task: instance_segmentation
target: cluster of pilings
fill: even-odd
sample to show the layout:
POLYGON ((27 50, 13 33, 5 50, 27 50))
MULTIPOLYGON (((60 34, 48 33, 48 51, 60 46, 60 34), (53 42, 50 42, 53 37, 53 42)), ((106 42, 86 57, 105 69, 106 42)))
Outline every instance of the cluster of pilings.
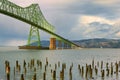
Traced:
POLYGON ((99 76, 99 78, 100 76, 102 80, 104 80, 106 76, 107 77, 113 77, 115 74, 117 79, 118 75, 119 71, 120 72, 119 68, 120 66, 120 61, 118 62, 116 61, 115 63, 111 62, 110 65, 107 61, 106 63, 102 61, 101 62, 97 62, 97 63, 96 65, 93 58, 92 64, 88 64, 90 65, 86 64, 86 66, 80 66, 80 64, 78 65, 78 69, 81 76, 87 80, 92 79, 94 79, 99 76))
POLYGON ((43 61, 39 60, 32 59, 28 62, 24 60, 23 63, 24 64, 19 64, 19 62, 17 59, 16 62, 15 67, 10 67, 10 62, 6 60, 5 62, 5 66, 6 80, 10 80, 11 74, 11 68, 13 68, 13 72, 12 70, 14 77, 14 80, 26 80, 28 75, 29 76, 31 77, 28 78, 31 80, 48 80, 48 77, 46 76, 51 76, 51 79, 54 80, 66 80, 65 77, 66 76, 65 71, 69 71, 67 73, 69 74, 67 74, 68 76, 66 77, 69 77, 69 80, 74 80, 73 77, 78 73, 74 74, 72 73, 74 73, 74 69, 77 68, 80 77, 82 77, 79 79, 86 79, 84 80, 95 79, 97 77, 102 78, 100 79, 104 80, 105 77, 111 77, 115 75, 118 76, 118 74, 120 71, 119 69, 120 65, 120 61, 118 62, 116 61, 115 63, 111 62, 110 64, 107 62, 102 62, 104 61, 98 62, 97 61, 95 65, 95 63, 94 59, 93 59, 91 64, 88 64, 84 65, 78 64, 78 66, 74 66, 74 65, 72 62, 70 66, 66 67, 68 65, 65 63, 61 63, 59 60, 57 64, 53 64, 55 65, 52 67, 52 64, 50 64, 48 59, 47 57, 44 64, 43 61), (15 77, 18 77, 18 73, 19 75, 19 79, 15 77), (42 76, 38 77, 39 75, 43 75, 42 76), (30 76, 30 74, 29 73, 33 74, 30 76), (54 67, 54 70, 53 68, 54 67), (40 71, 42 72, 39 72, 40 71), (39 74, 40 73, 42 74, 39 74))

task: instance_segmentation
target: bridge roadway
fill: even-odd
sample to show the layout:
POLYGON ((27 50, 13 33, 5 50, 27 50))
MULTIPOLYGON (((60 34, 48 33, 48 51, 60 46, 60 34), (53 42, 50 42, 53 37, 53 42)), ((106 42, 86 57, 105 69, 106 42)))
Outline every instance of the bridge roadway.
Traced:
POLYGON ((40 9, 38 4, 32 4, 29 6, 24 8, 17 5, 7 0, 0 0, 0 13, 4 14, 8 16, 12 17, 24 22, 34 26, 54 36, 56 39, 61 40, 65 43, 66 43, 72 46, 79 47, 80 47, 80 46, 72 42, 67 39, 66 39, 59 35, 55 33, 55 31, 54 26, 53 26, 47 22, 47 21, 43 15, 40 9))

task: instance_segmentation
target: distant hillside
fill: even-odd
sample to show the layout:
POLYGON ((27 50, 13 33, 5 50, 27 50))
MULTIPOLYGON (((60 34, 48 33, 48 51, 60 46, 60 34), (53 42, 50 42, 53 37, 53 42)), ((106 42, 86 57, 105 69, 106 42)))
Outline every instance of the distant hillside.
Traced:
POLYGON ((91 39, 81 40, 77 41, 79 40, 73 41, 74 42, 84 48, 120 48, 120 40, 118 39, 119 40, 115 39, 106 39, 102 38, 98 39, 100 38, 94 38, 96 39, 91 39))
MULTIPOLYGON (((79 45, 84 48, 120 48, 120 40, 118 39, 110 39, 98 38, 94 38, 96 39, 92 39, 78 40, 74 40, 73 42, 79 45)), ((49 41, 41 41, 41 45, 45 47, 48 47, 49 45, 49 41)), ((37 45, 37 42, 36 42, 31 45, 37 45)))

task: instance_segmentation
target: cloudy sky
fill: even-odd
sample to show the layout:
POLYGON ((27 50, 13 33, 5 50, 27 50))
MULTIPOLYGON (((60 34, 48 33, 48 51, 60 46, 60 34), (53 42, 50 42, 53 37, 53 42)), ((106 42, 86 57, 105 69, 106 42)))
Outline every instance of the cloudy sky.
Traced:
MULTIPOLYGON (((109 38, 120 39, 120 0, 8 0, 15 3, 23 7, 29 6, 32 3, 38 3, 40 6, 41 10, 48 21, 50 23, 55 26, 56 30, 57 31, 55 32, 69 40, 77 40, 93 38, 109 38)), ((9 45, 16 46, 26 44, 29 32, 30 27, 31 26, 23 22, 12 18, 2 14, 0 14, 0 45, 9 45)), ((42 31, 40 31, 40 36, 41 40, 48 40, 50 37, 50 35, 42 31)))

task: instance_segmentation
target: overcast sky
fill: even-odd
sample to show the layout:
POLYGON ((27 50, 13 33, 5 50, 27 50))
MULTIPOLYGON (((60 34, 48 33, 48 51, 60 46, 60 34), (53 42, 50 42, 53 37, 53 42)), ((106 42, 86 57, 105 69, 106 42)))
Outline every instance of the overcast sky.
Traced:
MULTIPOLYGON (((120 0, 8 0, 15 3, 20 6, 24 7, 28 6, 33 3, 38 3, 45 17, 50 24, 54 25, 56 29, 56 33, 70 40, 77 40, 95 38, 109 38, 120 39, 120 4, 120 0)), ((0 14, 0 45, 9 45, 16 46, 26 44, 29 32, 30 27, 31 26, 23 22, 12 18, 2 14, 0 14)), ((42 31, 40 31, 40 36, 41 40, 48 40, 50 37, 50 35, 42 31)))

